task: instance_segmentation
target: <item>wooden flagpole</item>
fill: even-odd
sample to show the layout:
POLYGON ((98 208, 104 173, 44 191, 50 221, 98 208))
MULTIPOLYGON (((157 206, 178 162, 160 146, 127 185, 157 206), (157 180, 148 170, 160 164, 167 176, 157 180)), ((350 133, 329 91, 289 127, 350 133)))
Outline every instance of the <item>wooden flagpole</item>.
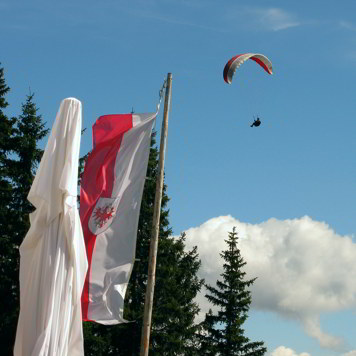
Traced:
POLYGON ((159 227, 162 195, 164 179, 164 164, 166 144, 168 129, 168 121, 171 99, 172 74, 168 73, 167 78, 164 107, 164 113, 161 131, 160 143, 159 166, 158 177, 157 175, 155 197, 153 219, 151 236, 149 257, 148 276, 145 299, 143 326, 141 338, 140 356, 148 356, 151 326, 152 313, 154 290, 155 282, 156 264, 158 243, 159 227))

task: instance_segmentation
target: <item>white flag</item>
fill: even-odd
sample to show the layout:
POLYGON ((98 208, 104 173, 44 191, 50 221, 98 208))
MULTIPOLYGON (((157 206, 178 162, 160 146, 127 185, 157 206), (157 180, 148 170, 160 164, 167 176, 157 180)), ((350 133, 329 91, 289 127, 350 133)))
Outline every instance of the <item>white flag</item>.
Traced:
POLYGON ((84 355, 80 300, 87 268, 87 261, 83 236, 77 205, 77 185, 79 152, 81 133, 81 102, 73 98, 69 98, 62 101, 48 142, 34 181, 27 199, 37 208, 30 216, 31 226, 20 248, 20 312, 14 350, 14 356, 75 356, 84 355))

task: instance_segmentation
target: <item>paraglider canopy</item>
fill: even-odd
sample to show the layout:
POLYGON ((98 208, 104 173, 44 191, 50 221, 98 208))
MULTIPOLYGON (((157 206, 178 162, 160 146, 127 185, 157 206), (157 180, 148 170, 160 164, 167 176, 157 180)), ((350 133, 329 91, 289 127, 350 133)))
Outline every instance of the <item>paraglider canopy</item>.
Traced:
POLYGON ((272 69, 272 64, 269 59, 265 56, 261 54, 247 53, 243 54, 239 54, 230 59, 226 64, 224 68, 223 75, 224 79, 226 83, 231 84, 232 80, 232 79, 237 68, 248 59, 252 59, 253 60, 257 63, 269 74, 273 74, 272 69))

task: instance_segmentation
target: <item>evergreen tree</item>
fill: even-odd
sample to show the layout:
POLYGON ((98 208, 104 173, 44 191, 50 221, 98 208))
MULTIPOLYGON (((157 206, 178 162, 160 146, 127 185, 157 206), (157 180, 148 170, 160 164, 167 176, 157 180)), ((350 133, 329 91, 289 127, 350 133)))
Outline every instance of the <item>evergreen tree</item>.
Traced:
POLYGON ((199 332, 200 332, 199 338, 200 340, 200 351, 202 355, 209 356, 214 356, 218 354, 217 344, 214 341, 214 337, 218 337, 218 331, 214 328, 214 324, 213 315, 212 309, 210 309, 206 315, 205 320, 201 323, 199 332))
POLYGON ((203 330, 201 334, 201 346, 202 350, 208 350, 206 354, 210 355, 231 356, 235 355, 244 356, 256 356, 265 355, 266 349, 263 342, 250 342, 249 338, 244 335, 243 323, 248 319, 248 313, 251 302, 251 293, 248 289, 254 282, 256 278, 248 280, 244 280, 245 274, 242 269, 245 264, 238 247, 238 236, 235 227, 232 232, 229 232, 226 242, 228 246, 227 250, 223 251, 220 255, 225 261, 223 267, 222 280, 218 280, 215 287, 206 284, 208 292, 206 298, 214 305, 221 308, 215 316, 211 311, 207 314, 205 320, 202 324, 203 330))
POLYGON ((35 94, 31 93, 27 97, 26 101, 22 106, 22 112, 17 121, 17 126, 14 137, 14 141, 16 145, 16 149, 17 159, 11 160, 13 189, 13 196, 11 208, 18 213, 18 218, 21 223, 17 225, 15 237, 13 237, 16 245, 20 245, 30 226, 29 215, 34 209, 31 203, 26 199, 29 192, 39 164, 41 160, 44 151, 38 147, 38 143, 48 134, 49 129, 45 129, 45 124, 42 120, 42 116, 37 114, 38 110, 33 100, 35 94))
POLYGON ((4 194, 8 188, 6 185, 5 180, 7 173, 6 161, 8 153, 12 151, 14 147, 10 139, 14 131, 15 119, 9 119, 5 114, 3 110, 8 106, 8 102, 6 100, 6 95, 10 90, 6 83, 4 75, 4 69, 0 67, 0 168, 1 172, 0 178, 3 185, 1 185, 1 193, 4 194))
MULTIPOLYGON (((34 94, 30 93, 22 107, 22 114, 17 118, 8 119, 1 110, 0 115, 0 168, 1 172, 0 179, 1 208, 0 213, 0 269, 2 277, 0 285, 0 341, 4 355, 12 355, 19 310, 19 254, 18 249, 29 228, 29 213, 33 211, 33 206, 26 200, 33 180, 36 168, 44 152, 37 147, 38 142, 49 132, 44 127, 41 116, 37 115, 37 109, 33 100, 34 94)), ((0 73, 0 93, 1 97, 0 104, 2 109, 7 106, 4 96, 9 90, 3 79, 3 69, 0 73)))
POLYGON ((201 288, 203 281, 196 276, 201 264, 198 258, 197 247, 187 252, 185 250, 185 234, 183 234, 176 240, 171 239, 163 240, 161 244, 161 256, 159 255, 157 263, 157 277, 154 302, 151 343, 153 355, 195 355, 195 338, 198 327, 195 323, 195 318, 200 310, 194 299, 201 288))
POLYGON ((9 177, 9 171, 8 158, 10 154, 14 152, 15 144, 12 139, 15 130, 15 126, 16 119, 13 118, 9 119, 5 114, 3 110, 8 106, 5 96, 11 90, 6 84, 4 76, 4 69, 0 67, 0 197, 1 201, 0 208, 0 228, 1 234, 7 234, 5 235, 1 235, 0 246, 1 255, 0 264, 0 271, 3 272, 3 264, 6 260, 6 250, 9 244, 8 241, 9 238, 7 229, 8 215, 8 208, 11 202, 12 194, 12 186, 9 177))
MULTIPOLYGON (((200 265, 196 247, 190 251, 185 251, 185 238, 184 234, 177 239, 170 237, 172 233, 169 223, 169 211, 167 207, 169 199, 166 193, 167 186, 164 184, 161 208, 155 291, 153 308, 151 338, 151 353, 155 355, 194 355, 194 340, 197 327, 194 323, 195 317, 200 310, 193 300, 200 289, 203 282, 196 275, 200 265)), ((155 145, 155 136, 153 134, 144 190, 142 200, 137 234, 136 259, 126 294, 124 314, 125 319, 133 322, 109 327, 96 324, 85 325, 85 339, 86 355, 101 355, 108 354, 128 356, 134 356, 139 355, 145 296, 148 273, 148 261, 156 183, 156 179, 158 172, 158 151, 155 145), (103 346, 101 353, 95 353, 94 347, 96 339, 102 340, 103 336, 109 342, 103 346)))
POLYGON ((5 84, 4 71, 3 67, 0 70, 0 202, 0 272, 1 276, 0 289, 0 344, 4 355, 11 355, 12 351, 18 308, 18 275, 14 274, 13 267, 16 266, 17 255, 12 238, 13 234, 16 229, 16 222, 10 210, 10 206, 12 201, 12 186, 9 163, 9 156, 14 153, 15 145, 12 138, 15 131, 15 125, 16 119, 7 117, 3 111, 8 105, 5 96, 11 89, 5 84))

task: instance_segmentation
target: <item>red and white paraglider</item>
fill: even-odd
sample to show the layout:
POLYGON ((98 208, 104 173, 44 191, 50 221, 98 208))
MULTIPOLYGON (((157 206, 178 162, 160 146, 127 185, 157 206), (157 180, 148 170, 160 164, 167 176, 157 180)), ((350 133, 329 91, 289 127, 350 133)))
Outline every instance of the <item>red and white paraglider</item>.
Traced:
MULTIPOLYGON (((237 68, 241 66, 244 62, 250 59, 254 61, 258 64, 269 74, 273 74, 272 65, 271 61, 264 55, 262 54, 248 53, 243 54, 239 54, 230 59, 226 64, 224 68, 223 75, 224 80, 226 83, 231 84, 234 75, 237 68)), ((251 127, 256 126, 260 126, 261 122, 259 118, 257 117, 252 124, 251 127)))
POLYGON ((239 54, 230 59, 226 64, 224 68, 223 75, 224 79, 226 83, 231 84, 234 74, 237 68, 242 64, 249 59, 253 60, 257 63, 269 74, 273 74, 272 68, 272 64, 268 58, 264 55, 260 54, 248 53, 243 54, 239 54))

